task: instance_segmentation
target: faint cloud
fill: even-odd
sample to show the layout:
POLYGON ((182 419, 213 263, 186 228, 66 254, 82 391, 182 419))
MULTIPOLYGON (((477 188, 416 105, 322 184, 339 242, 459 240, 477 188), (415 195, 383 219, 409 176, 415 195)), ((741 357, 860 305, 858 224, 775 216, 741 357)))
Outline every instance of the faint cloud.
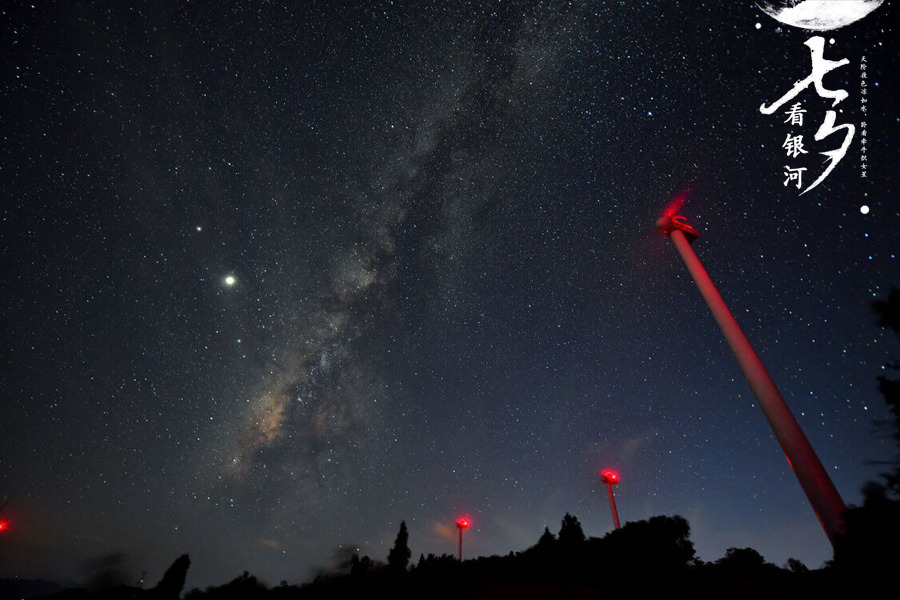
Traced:
POLYGON ((500 530, 518 546, 529 546, 536 542, 538 534, 537 535, 532 531, 528 531, 517 522, 505 516, 500 515, 493 518, 493 520, 500 530))
POLYGON ((276 540, 272 539, 260 539, 259 541, 260 545, 269 548, 276 549, 280 547, 280 542, 276 540))
POLYGON ((624 444, 621 450, 623 461, 629 464, 633 463, 638 457, 639 452, 651 445, 652 439, 650 435, 643 435, 635 437, 629 438, 624 444))
POLYGON ((432 531, 436 534, 441 538, 446 539, 452 541, 456 539, 456 533, 453 527, 439 522, 433 522, 431 527, 432 531))

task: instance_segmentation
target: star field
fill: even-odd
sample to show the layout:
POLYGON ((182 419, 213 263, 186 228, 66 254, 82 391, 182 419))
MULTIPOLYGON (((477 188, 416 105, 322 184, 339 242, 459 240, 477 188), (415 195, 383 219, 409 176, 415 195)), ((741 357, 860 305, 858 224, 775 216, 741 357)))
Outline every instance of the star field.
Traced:
MULTIPOLYGON (((622 522, 668 513, 687 517, 700 558, 714 560, 729 547, 752 546, 778 565, 793 556, 816 568, 832 551, 717 327, 671 243, 652 229, 657 215, 676 194, 689 190, 683 214, 702 231, 695 249, 775 380, 845 500, 854 504, 894 449, 876 423, 888 415, 874 380, 897 350, 895 338, 877 327, 870 305, 897 284, 896 111, 890 5, 854 25, 827 33, 826 57, 851 61, 825 80, 849 93, 837 116, 841 122, 867 121, 869 170, 861 178, 858 139, 828 178, 808 195, 784 184, 784 119, 758 112, 809 72, 808 32, 780 26, 751 3, 204 3, 167 1, 114 4, 21 2, 0 9, 0 173, 4 286, 3 391, 5 412, 0 457, 0 496, 15 494, 3 516, 13 524, 0 545, 0 576, 79 579, 85 560, 122 551, 130 569, 154 582, 180 553, 191 552, 190 587, 221 583, 247 569, 269 583, 306 580, 344 547, 384 559, 402 519, 409 525, 412 554, 454 552, 456 515, 471 514, 468 552, 481 556, 524 549, 569 511, 596 537, 613 527, 598 469, 613 466, 622 474, 616 493, 622 522), (868 58, 868 114, 861 115, 859 61, 868 58)), ((810 140, 828 103, 804 91, 810 140)))

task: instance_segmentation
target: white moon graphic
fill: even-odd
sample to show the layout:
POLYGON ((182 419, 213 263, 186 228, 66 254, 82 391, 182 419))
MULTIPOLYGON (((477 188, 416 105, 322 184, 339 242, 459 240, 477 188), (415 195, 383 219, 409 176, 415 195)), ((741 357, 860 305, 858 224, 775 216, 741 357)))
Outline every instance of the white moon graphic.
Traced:
POLYGON ((883 4, 884 0, 756 0, 757 6, 770 16, 787 25, 810 30, 823 31, 838 29, 862 19, 883 4))

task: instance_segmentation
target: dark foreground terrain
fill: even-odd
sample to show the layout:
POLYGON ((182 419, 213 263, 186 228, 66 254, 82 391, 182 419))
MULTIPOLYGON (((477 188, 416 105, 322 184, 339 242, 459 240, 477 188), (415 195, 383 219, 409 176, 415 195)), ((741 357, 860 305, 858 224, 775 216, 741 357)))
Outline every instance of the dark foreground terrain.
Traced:
POLYGON ((783 568, 765 562, 756 550, 732 548, 720 560, 708 563, 697 560, 685 518, 661 516, 628 524, 602 538, 586 538, 576 517, 565 515, 558 536, 546 530, 537 543, 526 551, 459 562, 453 556, 421 556, 411 566, 405 524, 385 564, 354 555, 345 566, 301 586, 283 583, 270 589, 248 572, 223 585, 183 592, 191 560, 186 554, 177 559, 156 586, 149 588, 97 584, 93 590, 77 588, 54 592, 48 582, 34 582, 44 587, 30 590, 21 582, 2 582, 0 598, 44 597, 58 600, 97 599, 174 600, 182 596, 187 600, 361 598, 435 598, 439 599, 538 598, 584 599, 591 598, 764 598, 768 599, 890 597, 895 595, 894 571, 900 563, 896 545, 900 535, 900 502, 888 498, 884 487, 872 486, 865 506, 847 512, 848 534, 838 544, 834 560, 820 570, 810 570, 792 558, 783 568))

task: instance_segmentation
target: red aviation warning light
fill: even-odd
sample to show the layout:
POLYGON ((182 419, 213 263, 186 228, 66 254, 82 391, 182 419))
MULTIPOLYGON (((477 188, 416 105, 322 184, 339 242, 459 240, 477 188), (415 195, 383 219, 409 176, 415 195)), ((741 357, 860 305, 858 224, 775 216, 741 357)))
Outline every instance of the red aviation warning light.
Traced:
POLYGON ((606 469, 601 472, 601 480, 605 483, 614 485, 619 483, 619 476, 617 472, 610 469, 606 469))
POLYGON ((0 521, 0 533, 4 532, 8 529, 9 523, 8 521, 0 521))

